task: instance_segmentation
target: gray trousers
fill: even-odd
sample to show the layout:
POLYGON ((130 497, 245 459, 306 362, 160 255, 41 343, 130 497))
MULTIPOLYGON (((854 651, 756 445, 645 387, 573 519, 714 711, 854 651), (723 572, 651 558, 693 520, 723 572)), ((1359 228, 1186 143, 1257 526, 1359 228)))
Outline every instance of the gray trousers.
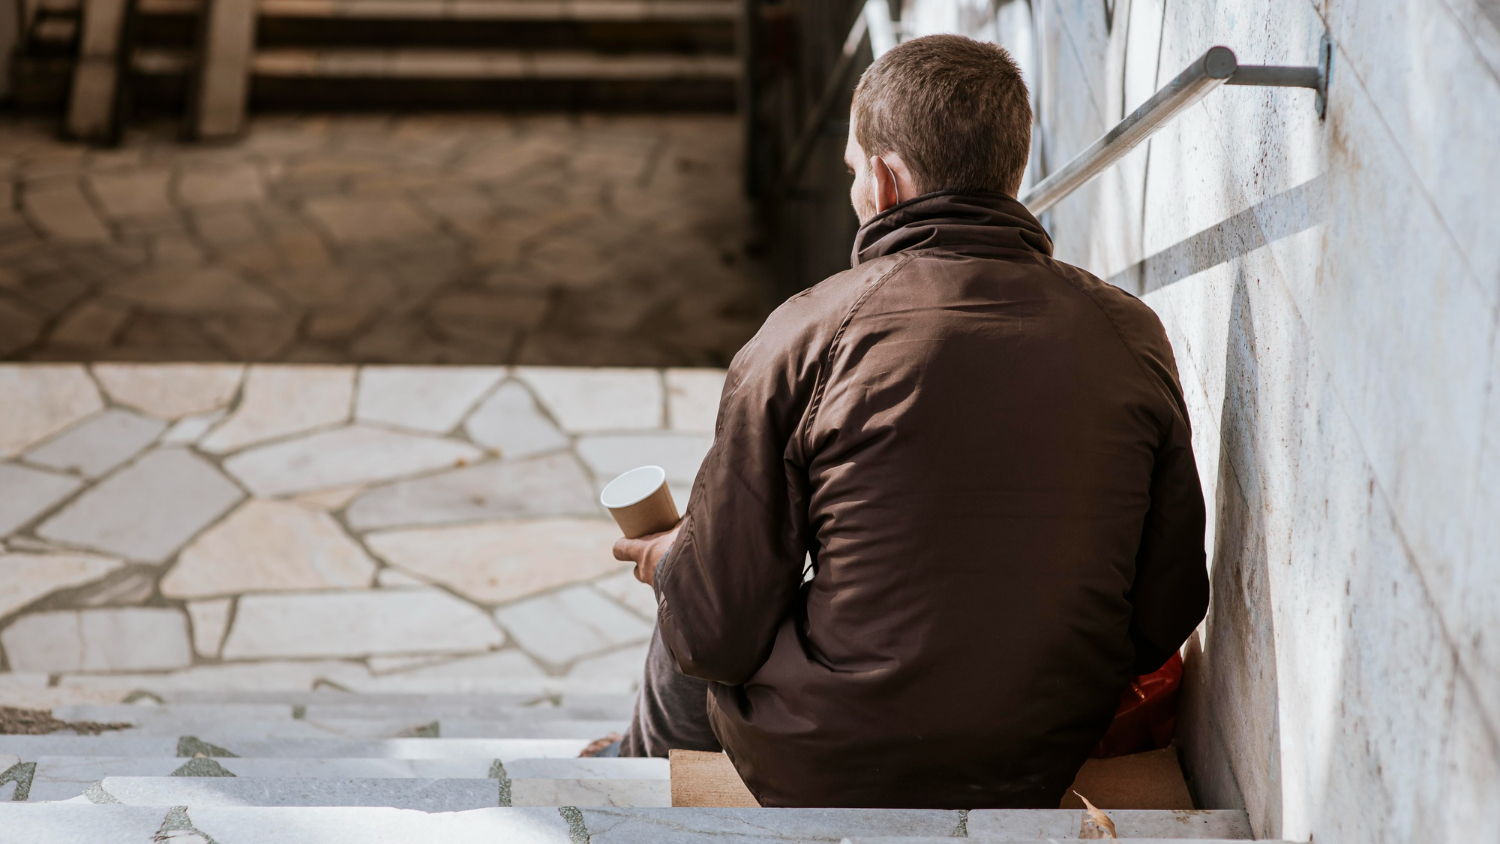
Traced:
POLYGON ((644 674, 637 698, 631 723, 621 741, 619 755, 629 757, 666 757, 672 748, 716 752, 723 750, 710 727, 707 711, 710 682, 683 675, 662 639, 659 628, 654 631, 648 650, 644 674))

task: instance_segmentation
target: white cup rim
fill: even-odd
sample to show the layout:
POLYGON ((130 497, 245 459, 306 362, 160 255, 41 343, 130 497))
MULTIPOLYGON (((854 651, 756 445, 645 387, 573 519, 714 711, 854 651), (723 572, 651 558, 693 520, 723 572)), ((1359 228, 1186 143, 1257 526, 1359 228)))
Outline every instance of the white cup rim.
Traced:
POLYGON ((600 504, 606 508, 612 510, 633 506, 648 498, 666 482, 666 473, 662 467, 654 465, 645 465, 624 472, 608 483, 600 493, 600 504))

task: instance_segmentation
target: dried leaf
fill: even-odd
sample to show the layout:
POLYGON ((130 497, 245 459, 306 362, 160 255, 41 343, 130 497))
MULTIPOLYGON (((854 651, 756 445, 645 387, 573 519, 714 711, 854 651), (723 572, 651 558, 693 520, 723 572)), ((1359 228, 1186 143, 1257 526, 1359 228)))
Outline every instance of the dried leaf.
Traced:
POLYGON ((1078 837, 1082 839, 1105 839, 1118 840, 1114 824, 1111 818, 1092 804, 1088 799, 1076 791, 1072 792, 1081 799, 1085 806, 1085 812, 1078 837))

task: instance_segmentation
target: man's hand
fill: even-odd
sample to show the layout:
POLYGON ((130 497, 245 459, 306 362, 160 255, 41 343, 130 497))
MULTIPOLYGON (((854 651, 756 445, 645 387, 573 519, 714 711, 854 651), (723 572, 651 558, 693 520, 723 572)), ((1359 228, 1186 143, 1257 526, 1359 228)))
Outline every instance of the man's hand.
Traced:
POLYGON ((613 555, 618 560, 635 562, 635 575, 639 581, 654 587, 654 583, 657 567, 675 540, 681 527, 681 520, 677 525, 666 531, 641 537, 636 539, 620 538, 613 547, 613 555))

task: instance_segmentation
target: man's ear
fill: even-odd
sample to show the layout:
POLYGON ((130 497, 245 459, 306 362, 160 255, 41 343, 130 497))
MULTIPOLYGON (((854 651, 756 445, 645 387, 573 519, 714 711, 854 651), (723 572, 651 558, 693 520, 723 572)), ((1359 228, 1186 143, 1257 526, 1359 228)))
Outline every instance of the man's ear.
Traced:
POLYGON ((875 189, 875 204, 877 213, 882 213, 903 201, 895 172, 880 156, 872 156, 869 161, 871 176, 875 189))

